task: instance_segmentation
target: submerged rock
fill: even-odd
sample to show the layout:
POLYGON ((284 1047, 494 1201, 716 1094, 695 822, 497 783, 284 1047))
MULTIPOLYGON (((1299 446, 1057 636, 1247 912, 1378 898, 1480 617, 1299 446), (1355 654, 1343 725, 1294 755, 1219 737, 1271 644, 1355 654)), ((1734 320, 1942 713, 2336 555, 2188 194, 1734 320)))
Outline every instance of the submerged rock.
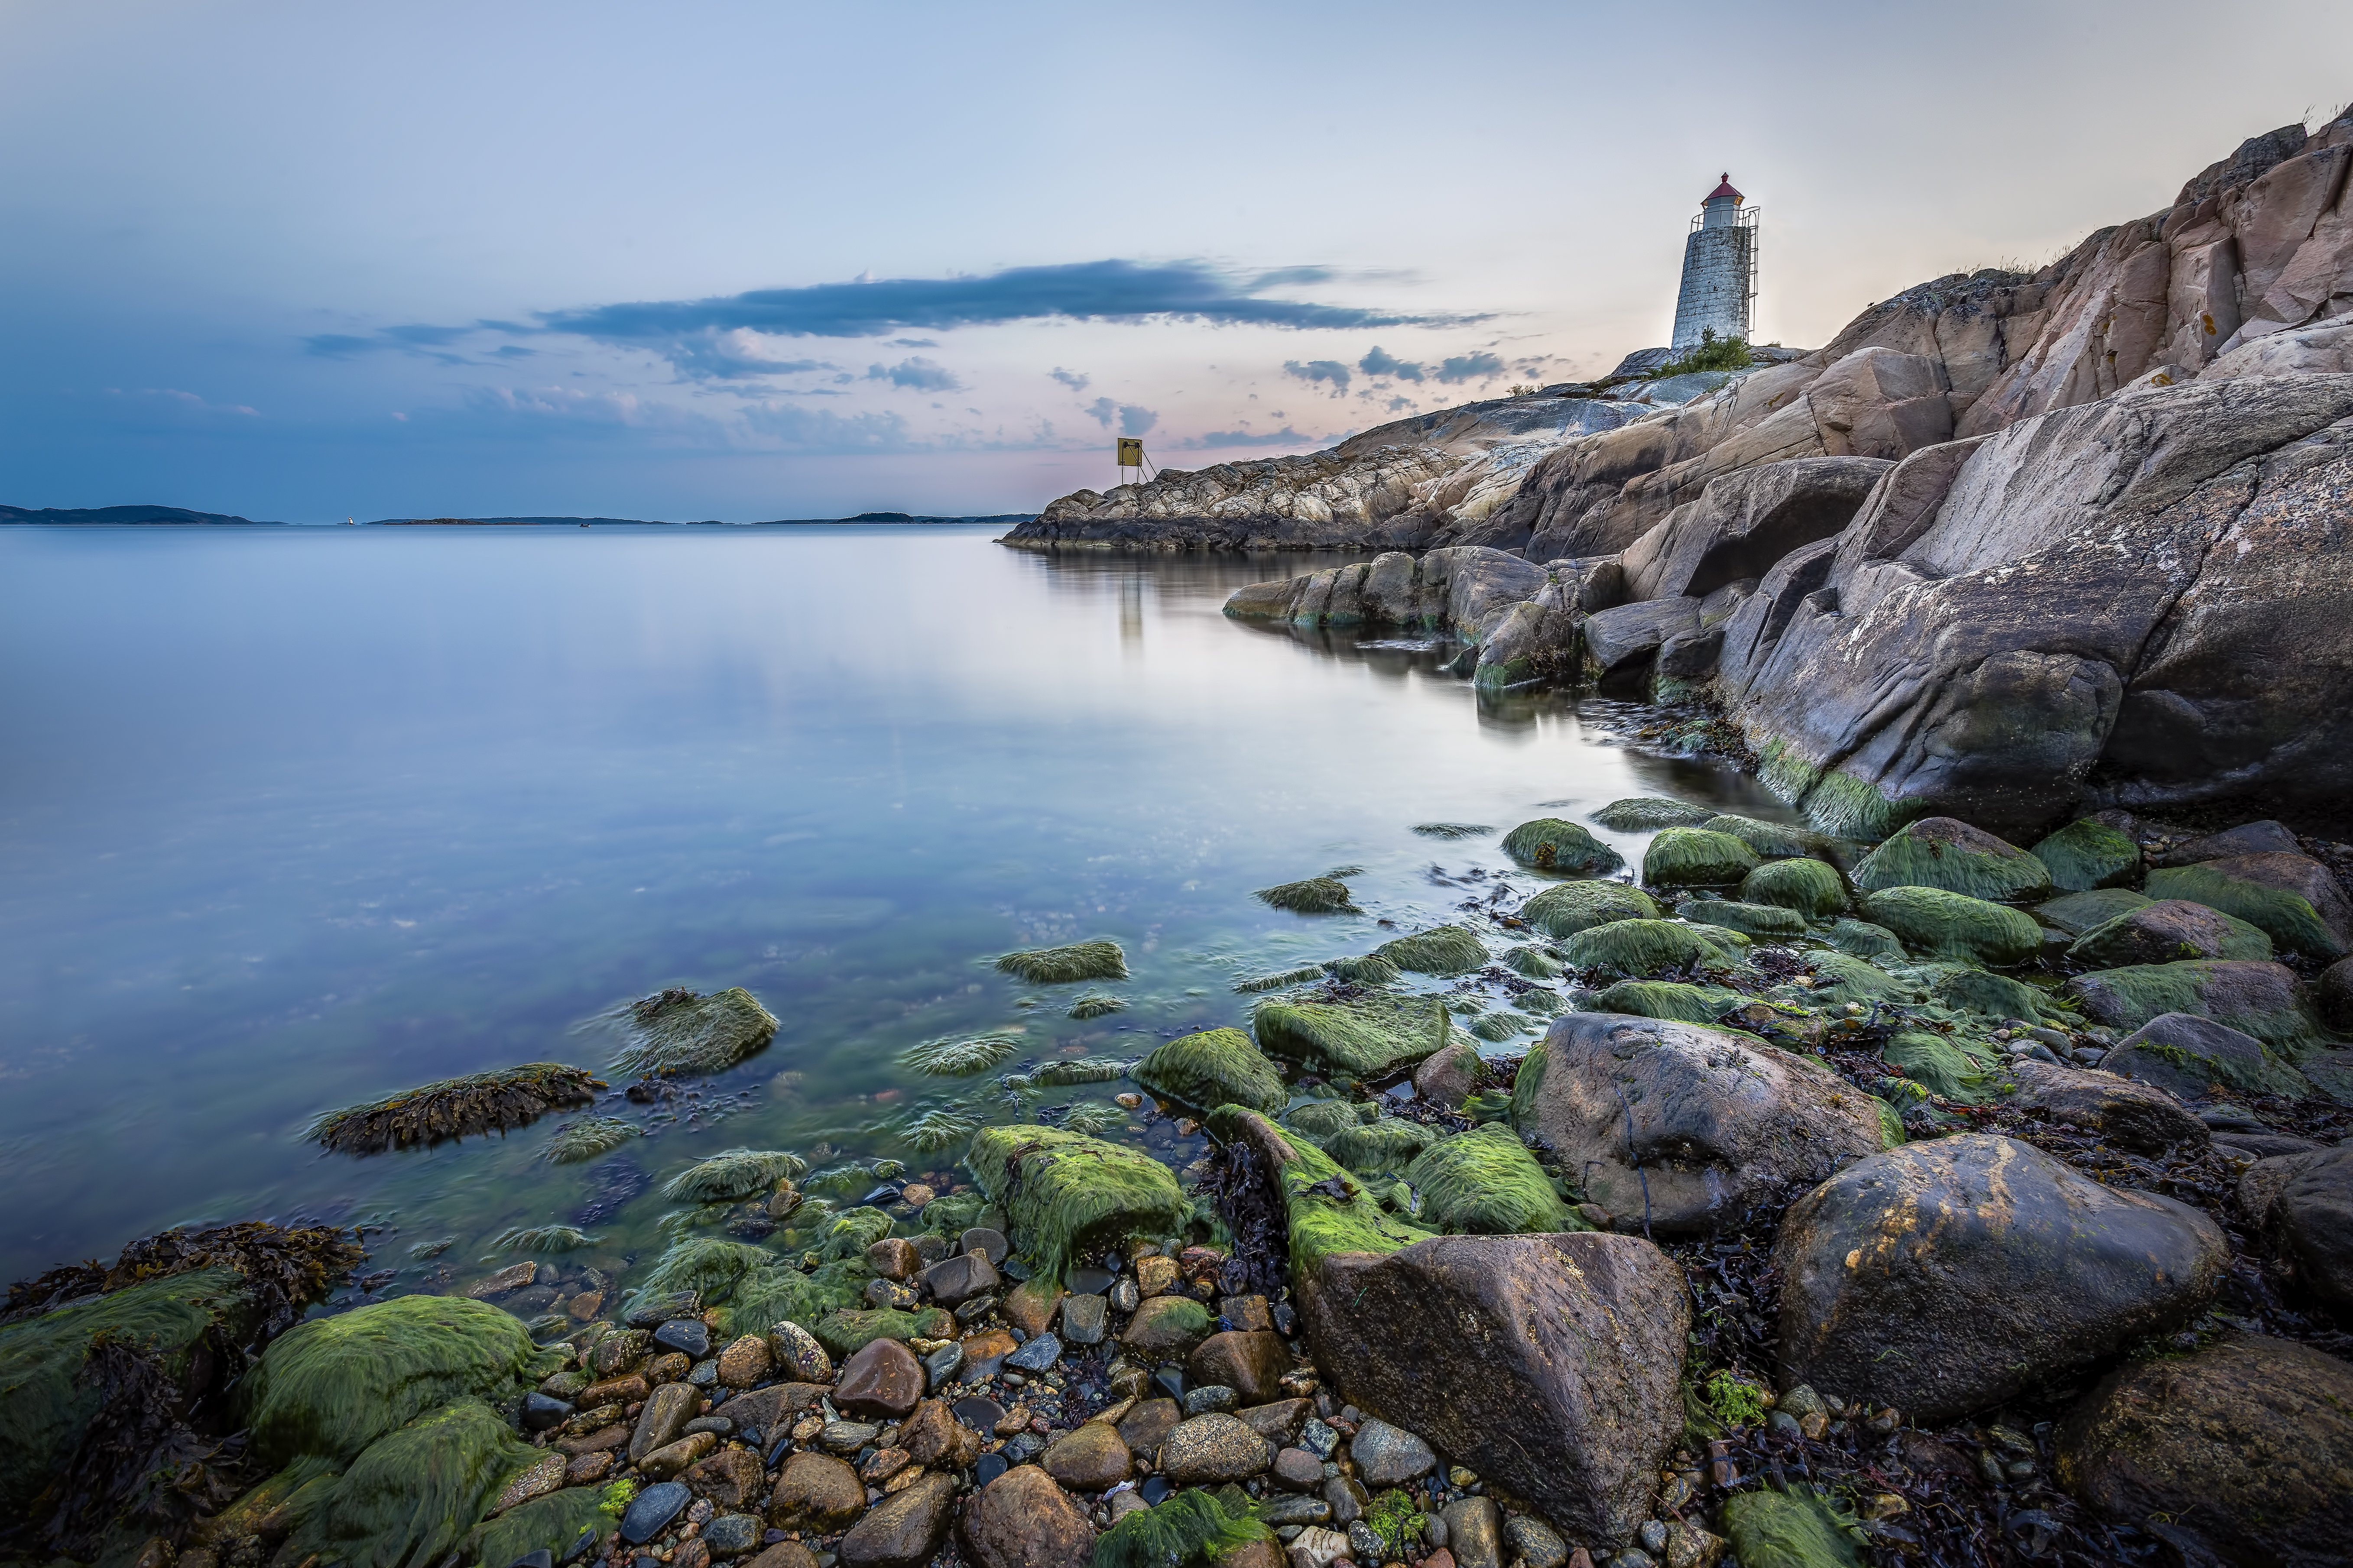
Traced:
POLYGON ((1818 1065, 1751 1039, 1683 1023, 1604 1014, 1571 1014, 1559 1018, 1521 1067, 1514 1088, 1512 1121, 1522 1136, 1540 1139, 1612 1215, 1639 1215, 1658 1232, 1698 1232, 1733 1224, 1792 1186, 1820 1182, 1850 1161, 1878 1152, 1885 1144, 1876 1102, 1818 1065))
POLYGON ((1822 836, 1802 828, 1737 815, 1723 815, 1712 817, 1699 825, 1703 830, 1725 834, 1745 842, 1761 859, 1771 860, 1806 856, 1823 847, 1822 836))
POLYGON ((552 1063, 539 1063, 433 1082, 383 1100, 322 1114, 306 1129, 305 1137, 335 1152, 368 1154, 523 1126, 552 1110, 589 1104, 605 1084, 587 1070, 552 1063))
POLYGON ((2232 1331, 2186 1355, 2168 1355, 2131 1363, 2108 1378, 2060 1428, 2058 1463, 2061 1481, 2099 1513, 2122 1525, 2163 1521, 2166 1540, 2178 1545, 2187 1537, 2223 1562, 2311 1568, 2344 1562, 2353 1515, 2353 1367, 2310 1346, 2232 1331))
POLYGON ((1292 882, 1256 890, 1253 896, 1274 908, 1300 913, 1362 913, 1354 904, 1350 891, 1343 881, 1326 877, 1292 882))
POLYGON ((779 1180, 805 1175, 808 1166, 802 1158, 783 1151, 758 1151, 738 1148, 710 1156, 688 1168, 664 1185, 661 1195, 673 1202, 712 1202, 739 1199, 772 1190, 779 1180))
POLYGON ((1023 1255, 1043 1274, 1058 1277, 1079 1247, 1105 1245, 1133 1237, 1162 1237, 1180 1231, 1192 1210, 1170 1170, 1142 1152, 1039 1125, 987 1128, 976 1135, 966 1160, 985 1194, 1006 1213, 1023 1255))
POLYGON ((1163 1043, 1142 1059, 1132 1073, 1136 1083, 1158 1098, 1200 1112, 1228 1102, 1270 1112, 1282 1110, 1290 1098, 1278 1069, 1246 1034, 1234 1028, 1202 1031, 1163 1043))
POLYGON ((2053 887, 2048 868, 2030 853, 1957 819, 1931 816, 1907 825, 1884 841, 1853 868, 1852 879, 1857 888, 1875 892, 1896 887, 1930 887, 1988 900, 2031 900, 2053 887))
POLYGON ((1445 976, 1470 973, 1485 965, 1489 956, 1482 943, 1464 926, 1451 924, 1388 942, 1377 948, 1371 956, 1387 959, 1400 970, 1445 976))
POLYGON ((1501 846, 1506 854, 1524 866, 1565 876, 1596 876, 1614 871, 1624 864, 1622 857, 1580 825, 1556 818, 1539 818, 1520 825, 1504 837, 1501 846))
POLYGON ((1443 1047, 1450 1037, 1449 1016, 1440 998, 1374 994, 1313 994, 1263 999, 1252 1011, 1252 1030, 1265 1053, 1327 1076, 1377 1079, 1417 1063, 1443 1047))
POLYGON ((1850 1165, 1789 1207, 1773 1253, 1782 1278, 1778 1372, 1784 1388, 1804 1384, 1830 1397, 1894 1406, 1920 1425, 1947 1421, 1995 1404, 2193 1317, 2208 1301, 2230 1254, 2222 1231, 2202 1213, 2173 1200, 2101 1185, 2032 1146, 1994 1135, 1963 1134, 1905 1145, 1850 1165))
POLYGON ((1657 920, 1662 911, 1645 891, 1620 883, 1603 880, 1574 880, 1550 887, 1536 894, 1520 910, 1520 918, 1533 928, 1558 941, 1590 927, 1625 920, 1657 920))
POLYGON ((1786 938, 1804 935, 1808 923, 1805 916, 1796 910, 1767 903, 1762 904, 1715 899, 1700 899, 1687 901, 1675 909, 1678 918, 1693 923, 1723 927, 1756 938, 1786 938))
POLYGON ((778 1023, 744 988, 733 987, 706 996, 678 987, 638 1000, 608 1016, 624 1039, 610 1065, 613 1071, 650 1076, 715 1073, 725 1070, 765 1047, 777 1032, 778 1023))
POLYGON ((1116 942, 1095 940, 1063 946, 1008 952, 996 960, 997 970, 1032 984, 1065 984, 1092 980, 1124 980, 1130 977, 1124 953, 1116 942))

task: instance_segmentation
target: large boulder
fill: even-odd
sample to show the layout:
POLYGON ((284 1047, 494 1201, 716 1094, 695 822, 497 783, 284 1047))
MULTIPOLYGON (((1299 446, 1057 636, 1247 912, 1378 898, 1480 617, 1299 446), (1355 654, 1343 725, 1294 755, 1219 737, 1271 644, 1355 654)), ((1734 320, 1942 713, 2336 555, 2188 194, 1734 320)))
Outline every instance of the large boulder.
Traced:
POLYGON ((1192 1033, 1159 1045, 1138 1063, 1132 1075, 1138 1084, 1160 1099, 1202 1112, 1227 1102, 1268 1111, 1280 1110, 1290 1098, 1278 1068, 1261 1054, 1250 1037, 1236 1029, 1223 1028, 1192 1033))
POLYGON ((2194 1014, 2164 1012, 2125 1037, 2101 1059, 2102 1069, 2162 1089, 2181 1099, 2200 1098, 2219 1088, 2296 1096, 2303 1089, 2293 1071, 2273 1058, 2260 1039, 2194 1014))
POLYGON ((1039 1125, 984 1128, 974 1139, 965 1159, 984 1194, 1008 1215, 1014 1239, 1041 1272, 1058 1275, 1079 1247, 1104 1245, 1134 1237, 1166 1237, 1183 1229, 1192 1209, 1170 1169, 1141 1151, 1039 1125))
POLYGON ((1096 1533, 1079 1506, 1045 1471, 1033 1464, 1010 1468, 972 1495, 962 1508, 958 1531, 971 1557, 982 1568, 1087 1568, 1092 1558, 1096 1533))
POLYGON ((1666 519, 1627 548, 1620 559, 1629 596, 1640 600, 1707 595, 1736 580, 1757 578, 1798 547, 1834 536, 1846 527, 1890 462, 1876 458, 1826 457, 1768 464, 1712 480, 1697 499, 1676 508, 1666 519))
POLYGON ((2142 1152, 2158 1153, 2181 1143, 2205 1144, 2211 1137, 2205 1124, 2166 1090, 2109 1072, 2089 1071, 2024 1059, 2012 1067, 2016 1104, 2041 1112, 2053 1121, 2092 1131, 2124 1148, 2142 1152))
POLYGON ((1259 1003, 1252 1012, 1252 1029, 1261 1049, 1271 1057, 1327 1077, 1375 1079, 1414 1065, 1444 1047, 1450 1039, 1449 1016, 1440 999, 1377 992, 1365 994, 1341 994, 1273 996, 1259 1003))
POLYGON ((2332 873, 2319 862, 2299 853, 2274 851, 2243 855, 2152 871, 2147 887, 2152 899, 2191 900, 2235 917, 2264 931, 2279 948, 2328 961, 2344 955, 2353 944, 2353 905, 2332 873))
POLYGON ((2275 1234, 2312 1292, 2339 1310, 2353 1309, 2353 1143, 2263 1160, 2242 1178, 2240 1194, 2253 1219, 2275 1234))
POLYGON ((1931 887, 1902 885, 1868 894, 1858 906, 1864 920, 1894 932, 1911 952, 1927 956, 1994 965, 2018 964, 2036 955, 2041 944, 2041 929, 2033 918, 2021 910, 1961 893, 1931 887))
POLYGON ((2233 1331, 2193 1352, 2131 1363, 2108 1378, 2062 1424, 2057 1467, 2063 1485, 2115 1522, 2156 1530, 2187 1561, 2316 1568, 2343 1563, 2353 1531, 2353 1367, 2308 1345, 2233 1331))
POLYGON ((1561 1016, 1523 1063, 1514 1087, 1512 1121, 1518 1131, 1549 1148, 1602 1206, 1616 1215, 1641 1215, 1656 1232, 1692 1233, 1731 1225, 1794 1187, 1818 1183, 1849 1162, 1879 1152, 1885 1143, 1875 1101, 1807 1059, 1750 1039, 1687 1023, 1615 1014, 1578 1013, 1561 1016))
POLYGON ((2294 1056, 2311 1045, 2316 1026, 2293 971, 2279 963, 2253 961, 2200 960, 2098 971, 2074 976, 2061 989, 2097 1022, 2116 1030, 2136 1031, 2166 1013, 2187 1013, 2209 1019, 2260 1039, 2274 1049, 2294 1056))
POLYGON ((2084 932, 2066 951, 2070 963, 2094 969, 2206 959, 2269 961, 2274 954, 2272 941, 2261 929, 2205 905, 2179 899, 2165 899, 2128 910, 2084 932))
POLYGON ((1782 1278, 1778 1368, 1783 1385, 1895 1407, 1921 1425, 1943 1422, 2006 1400, 2147 1335, 2178 1327, 2204 1308, 2230 1256, 2223 1232, 2200 1212, 2170 1199, 2104 1186, 2031 1145, 1990 1134, 1964 1134, 1904 1145, 1847 1167, 1789 1208, 1773 1254, 1782 1278))
POLYGON ((2047 868, 2038 858, 1990 834, 1954 818, 1936 816, 1910 823, 1883 842, 1852 869, 1852 879, 1856 888, 1873 892, 1901 886, 1936 888, 1986 900, 2033 900, 2049 892, 2053 883, 2047 868))

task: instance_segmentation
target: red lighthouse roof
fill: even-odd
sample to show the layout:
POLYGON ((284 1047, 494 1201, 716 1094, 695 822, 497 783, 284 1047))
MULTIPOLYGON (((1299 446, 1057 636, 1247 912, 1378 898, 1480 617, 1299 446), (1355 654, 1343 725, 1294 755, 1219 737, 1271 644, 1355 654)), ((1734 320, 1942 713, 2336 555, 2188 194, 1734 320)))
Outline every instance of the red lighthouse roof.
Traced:
POLYGON ((1743 195, 1729 184, 1728 171, 1721 175, 1721 183, 1703 201, 1712 201, 1728 197, 1736 203, 1745 200, 1743 195))

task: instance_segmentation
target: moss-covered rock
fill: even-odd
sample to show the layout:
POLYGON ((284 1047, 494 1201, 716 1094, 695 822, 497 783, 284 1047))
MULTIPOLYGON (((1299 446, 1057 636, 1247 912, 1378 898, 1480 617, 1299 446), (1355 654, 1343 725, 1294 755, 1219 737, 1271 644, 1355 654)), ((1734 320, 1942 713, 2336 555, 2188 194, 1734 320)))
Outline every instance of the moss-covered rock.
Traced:
POLYGON ((1593 877, 1614 871, 1624 864, 1622 857, 1580 825, 1556 818, 1538 818, 1516 826, 1501 841, 1504 851, 1525 867, 1566 876, 1593 877))
POLYGON ((1800 857, 1773 861, 1749 873, 1739 885, 1739 898, 1743 902, 1775 906, 1793 910, 1808 919, 1825 919, 1843 910, 1848 904, 1848 891, 1837 869, 1821 860, 1800 857))
POLYGON ((1909 999, 1917 995, 1916 988, 1867 960, 1843 952, 1816 952, 1808 955, 1815 969, 1812 995, 1825 1002, 1870 1004, 1909 999))
POLYGON ((2186 1013, 2211 1019, 2255 1038, 2292 1059, 2311 1048, 2321 1033, 2293 972, 2277 963, 2243 961, 2206 960, 2126 967, 2079 974, 2062 987, 2094 1020, 2117 1031, 2134 1031, 2166 1013, 2186 1013))
POLYGON ((1959 1042, 1925 1031, 1905 1031, 1894 1036, 1881 1048, 1882 1060, 1944 1099, 1973 1104, 1989 1098, 1996 1080, 1994 1053, 1987 1047, 1982 1056, 1973 1055, 1959 1042))
POLYGON ((1802 936, 1808 928, 1807 919, 1797 910, 1770 904, 1758 904, 1715 899, 1691 900, 1677 907, 1676 916, 1692 923, 1721 927, 1760 939, 1778 939, 1802 936))
POLYGON ((1507 1234, 1588 1228, 1572 1217, 1549 1179, 1510 1127, 1497 1123, 1436 1143, 1419 1156, 1404 1173, 1420 1199, 1423 1222, 1449 1234, 1507 1234))
POLYGON ((1714 987, 1701 987, 1677 982, 1625 980, 1613 984, 1595 996, 1590 1004, 1591 1010, 1674 1020, 1711 1026, 1742 998, 1738 993, 1714 987))
POLYGON ((1291 882, 1256 890, 1253 896, 1272 907, 1298 913, 1362 913, 1354 904, 1349 889, 1340 879, 1325 877, 1291 882))
POLYGON ((1473 1019, 1465 1027, 1467 1032, 1477 1038, 1493 1043, 1512 1039, 1529 1026, 1508 1013, 1490 1013, 1473 1019))
POLYGON ((2184 900, 2168 899, 2124 912, 2082 933, 2067 951, 2069 962, 2093 970, 2199 959, 2270 960, 2275 954, 2271 938, 2260 929, 2222 911, 2184 900))
POLYGON ((311 1553, 361 1568, 403 1568, 438 1563, 459 1546, 512 1477, 545 1457, 516 1437, 501 1416, 481 1404, 468 1401, 449 1405, 419 1416, 372 1443, 332 1485, 301 1494, 298 1521, 288 1544, 295 1562, 311 1553))
POLYGON ((1288 1102, 1289 1094, 1274 1064, 1262 1055, 1249 1036, 1235 1028, 1202 1031, 1163 1043, 1140 1061, 1132 1075, 1136 1082, 1156 1097, 1197 1111, 1206 1111, 1227 1102, 1272 1113, 1288 1102))
POLYGON ((1571 968, 1630 978, 1687 969, 1694 965, 1715 970, 1732 966, 1724 945, 1706 935, 1708 929, 1662 920, 1623 920, 1582 930, 1563 942, 1564 957, 1571 968))
POLYGON ((1032 984, 1066 984, 1095 980, 1125 980, 1130 976, 1120 944, 1107 940, 1093 940, 1062 946, 1015 952, 1001 955, 994 963, 998 971, 1032 984))
POLYGON ((1042 1126, 987 1128, 976 1135, 965 1160, 984 1192, 1008 1216, 1013 1239, 1038 1272, 1058 1279, 1077 1248, 1112 1244, 1132 1237, 1166 1237, 1177 1233, 1191 1216, 1191 1206, 1170 1170, 1140 1151, 1042 1126))
POLYGON ((1244 1137, 1269 1159, 1286 1215, 1289 1256, 1294 1285, 1312 1277, 1326 1257, 1353 1253, 1384 1255, 1429 1237, 1431 1233, 1398 1220, 1383 1210, 1378 1194, 1356 1181, 1332 1158, 1305 1140, 1235 1106, 1212 1112, 1208 1125, 1222 1142, 1244 1137))
POLYGON ((544 1550, 559 1562, 585 1531, 593 1531, 599 1539, 610 1535, 617 1524, 617 1510, 606 1508, 604 1489, 594 1487, 569 1487, 533 1499, 499 1515, 481 1528, 469 1548, 480 1568, 506 1568, 535 1551, 544 1550))
POLYGON ((1367 995, 1276 996, 1261 1001, 1252 1012, 1252 1031, 1264 1053, 1324 1075, 1376 1079, 1419 1061, 1447 1043, 1451 1028, 1445 1006, 1438 998, 1375 993, 1367 995))
POLYGON ((1509 968, 1527 978, 1544 980, 1555 979, 1564 973, 1565 965, 1556 958, 1534 945, 1521 944, 1507 948, 1500 959, 1509 968))
POLYGON ((2235 917, 2263 931, 2279 949, 2331 961, 2347 953, 2348 920, 2345 897, 2327 869, 2300 854, 2269 852, 2151 871, 2147 890, 2156 900, 2186 900, 2235 917))
POLYGON ((718 1305, 731 1297, 738 1283, 779 1261, 776 1255, 764 1248, 714 1237, 689 1237, 673 1243, 647 1272, 633 1280, 622 1304, 625 1312, 642 1302, 681 1292, 692 1292, 707 1307, 718 1305))
POLYGON ((723 1072, 767 1046, 776 1033, 779 1021, 743 987, 731 987, 707 996, 679 987, 628 1004, 610 1016, 623 1041, 610 1063, 610 1071, 652 1077, 723 1072))
POLYGON ((1349 1170, 1366 1174, 1403 1171, 1439 1138, 1437 1131, 1421 1123, 1386 1115, 1371 1122, 1343 1126, 1321 1142, 1325 1152, 1349 1170))
POLYGON ((1615 801, 1588 814, 1592 820, 1614 830, 1630 832, 1653 830, 1672 826, 1697 826, 1716 814, 1711 808, 1661 797, 1634 797, 1615 801))
POLYGON ((1519 912, 1522 921, 1557 942, 1593 926, 1626 920, 1656 920, 1662 916, 1658 905, 1641 889, 1608 880, 1574 880, 1547 888, 1528 900, 1519 912))
POLYGON ((2048 994, 2015 979, 1965 966, 1937 965, 1929 987, 1932 997, 1951 1010, 1998 1022, 2015 1018, 2032 1023, 2061 1016, 2048 994))
POLYGON ((1388 958, 1375 953, 1328 960, 1322 966, 1322 972, 1345 984, 1372 986, 1384 986, 1397 984, 1402 977, 1403 971, 1388 958))
MULTIPOLYGON (((828 1259, 806 1274, 794 1264, 783 1263, 744 1277, 734 1286, 725 1305, 716 1309, 721 1315, 720 1333, 732 1340, 744 1334, 763 1332, 775 1322, 817 1323, 833 1313, 856 1310, 862 1302, 864 1287, 875 1276, 861 1258, 828 1259)), ((967 1217, 967 1225, 978 1218, 976 1211, 967 1217)))
POLYGON ((1863 959, 1884 958, 1901 962, 1908 959, 1909 954, 1894 932, 1883 926, 1851 919, 1840 919, 1833 923, 1825 939, 1842 953, 1863 959))
POLYGON ((1761 1489, 1738 1493, 1727 1500, 1721 1513, 1725 1535, 1742 1568, 1861 1568, 1862 1562, 1852 1515, 1838 1511, 1807 1489, 1788 1491, 1761 1489))
POLYGON ((1759 865, 1759 857, 1746 843, 1730 835, 1700 828, 1668 828, 1657 835, 1644 853, 1642 881, 1659 887, 1724 886, 1738 884, 1759 865))
POLYGON ((1891 931, 1915 953, 1999 966, 2021 963, 2035 956, 2041 946, 2041 929, 2034 918, 2021 910, 1948 889, 1907 883, 1870 893, 1862 900, 1861 912, 1866 919, 1891 931))
POLYGON ((394 1149, 429 1146, 441 1142, 525 1126, 552 1110, 589 1105, 605 1084, 587 1070, 554 1063, 537 1063, 433 1082, 375 1101, 331 1111, 315 1119, 304 1137, 334 1152, 369 1154, 394 1149))
POLYGON ((1821 836, 1803 829, 1737 815, 1719 815, 1699 825, 1704 830, 1725 834, 1743 841, 1761 858, 1770 860, 1808 855, 1822 843, 1821 836))
POLYGON ((1326 1140, 1345 1129, 1362 1125, 1379 1117, 1377 1105, 1335 1099, 1310 1100, 1285 1112, 1282 1121, 1320 1147, 1326 1140))
POLYGON ((955 1319, 943 1308, 928 1308, 913 1313, 891 1309, 854 1309, 835 1310, 811 1324, 809 1331, 838 1364, 879 1338, 902 1342, 913 1338, 945 1338, 956 1333, 955 1319))
POLYGON ((807 1170, 806 1160, 784 1151, 755 1151, 739 1148, 723 1152, 696 1163, 665 1184, 661 1195, 673 1202, 709 1202, 740 1199, 772 1190, 779 1179, 802 1176, 807 1170))
POLYGON ((1938 889, 1986 900, 2029 900, 2049 891, 2052 885, 2049 869, 2032 855, 1993 836, 1950 817, 1927 817, 1905 826, 1855 866, 1851 876, 1857 889, 1876 891, 1903 887, 1938 889))
POLYGON ((2037 842, 2030 852, 2045 866, 2054 888, 2071 893, 2118 887, 2138 879, 2143 858, 2137 842, 2118 829, 2086 817, 2072 823, 2037 842))
POLYGON ((497 1308, 471 1300, 418 1295, 403 1297, 297 1325, 275 1342, 242 1383, 239 1393, 256 1455, 274 1468, 302 1455, 348 1462, 379 1437, 429 1411, 471 1398, 495 1403, 514 1394, 540 1354, 522 1321, 497 1308))
POLYGON ((1401 970, 1449 977, 1482 968, 1489 957, 1485 948, 1467 928, 1452 923, 1391 941, 1376 949, 1373 956, 1387 959, 1401 970))
POLYGON ((2153 902, 2146 894, 2128 889, 2112 888, 2069 893, 2038 905, 2033 912, 2042 924, 2073 937, 2110 920, 2153 902))

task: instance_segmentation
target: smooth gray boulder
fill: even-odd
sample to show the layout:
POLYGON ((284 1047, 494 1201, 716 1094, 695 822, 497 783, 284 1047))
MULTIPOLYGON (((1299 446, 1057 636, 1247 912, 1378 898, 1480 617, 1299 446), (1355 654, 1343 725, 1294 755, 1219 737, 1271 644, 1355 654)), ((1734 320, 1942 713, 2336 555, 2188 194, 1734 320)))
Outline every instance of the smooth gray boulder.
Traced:
POLYGON ((2294 1094, 2301 1090, 2293 1072, 2273 1059, 2261 1040, 2208 1018, 2187 1013, 2170 1012, 2158 1016, 2120 1040, 2100 1061, 2103 1070, 2156 1086, 2185 1100, 2202 1098, 2219 1088, 2294 1094))
POLYGON ((2121 1147, 2141 1152, 2158 1153, 2184 1142, 2203 1145, 2211 1140, 2206 1125, 2165 1089, 2105 1071, 2090 1071, 2028 1059, 2011 1066, 2015 1104, 2041 1112, 2055 1122, 2096 1133, 2121 1147))
POLYGON ((1627 548, 1620 558, 1629 596, 1637 600, 1707 595, 1735 582, 1759 577, 1798 548, 1837 535, 1851 521, 1875 483, 1894 464, 1875 458, 1826 457, 1768 464, 1712 480, 1697 500, 1685 503, 1627 548))
POLYGON ((2353 1308, 2353 1146, 2339 1146, 2260 1160, 2241 1180, 2241 1197, 2252 1218, 2276 1235, 2312 1292, 2339 1310, 2353 1308))

